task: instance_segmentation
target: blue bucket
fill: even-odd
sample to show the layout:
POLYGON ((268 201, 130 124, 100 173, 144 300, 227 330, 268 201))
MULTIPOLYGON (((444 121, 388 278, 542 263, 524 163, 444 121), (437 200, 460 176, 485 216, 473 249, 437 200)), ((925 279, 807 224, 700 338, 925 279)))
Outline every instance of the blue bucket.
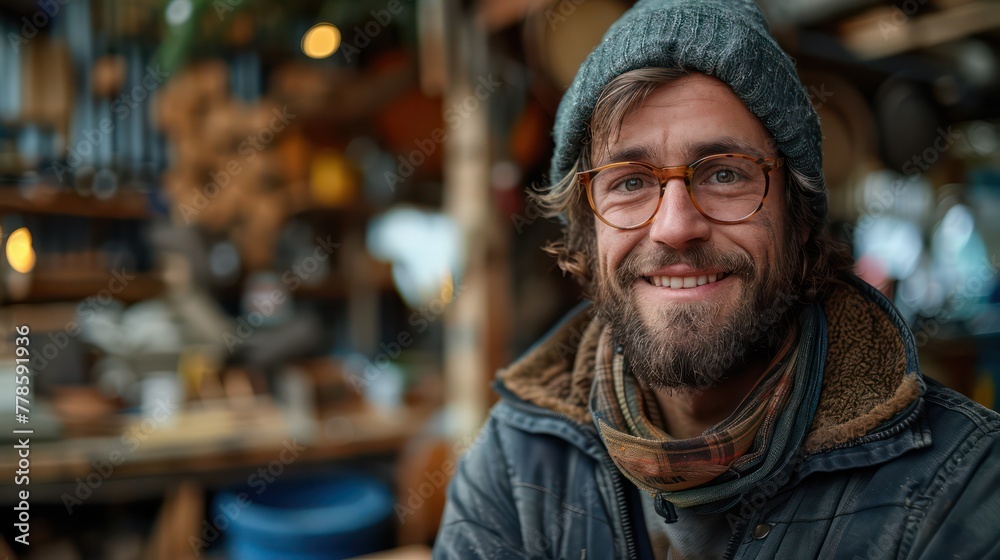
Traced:
POLYGON ((226 548, 230 560, 337 560, 387 549, 394 540, 391 518, 394 502, 393 494, 386 485, 371 477, 353 474, 342 474, 335 477, 321 479, 277 480, 265 486, 244 486, 220 493, 214 501, 213 519, 226 536, 226 548))

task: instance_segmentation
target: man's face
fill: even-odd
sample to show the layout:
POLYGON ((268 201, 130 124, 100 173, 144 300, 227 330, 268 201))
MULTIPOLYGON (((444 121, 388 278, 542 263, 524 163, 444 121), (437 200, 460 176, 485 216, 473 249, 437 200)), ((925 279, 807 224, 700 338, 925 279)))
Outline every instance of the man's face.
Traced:
MULTIPOLYGON (((670 179, 653 223, 639 230, 625 231, 609 227, 595 218, 597 249, 595 302, 624 351, 636 376, 655 388, 708 388, 737 371, 758 352, 765 352, 797 297, 801 256, 786 228, 783 172, 781 168, 771 172, 769 190, 762 210, 743 223, 722 225, 709 221, 694 207, 681 178, 670 179), (715 281, 687 288, 669 286, 679 278, 698 283, 700 276, 715 281)), ((740 152, 759 157, 778 157, 768 131, 723 82, 698 73, 658 87, 638 108, 625 117, 618 137, 605 148, 598 143, 592 158, 595 167, 620 160, 641 160, 661 167, 689 164, 709 153, 740 152)))

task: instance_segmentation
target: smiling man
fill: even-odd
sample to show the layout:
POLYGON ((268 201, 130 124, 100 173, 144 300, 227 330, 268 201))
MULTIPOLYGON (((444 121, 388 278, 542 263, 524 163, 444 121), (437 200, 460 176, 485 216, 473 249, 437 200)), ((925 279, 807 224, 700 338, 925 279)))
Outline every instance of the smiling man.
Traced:
POLYGON ((913 337, 890 302, 850 273, 851 258, 828 234, 819 122, 791 62, 768 33, 764 18, 750 0, 640 1, 616 24, 582 66, 557 115, 552 186, 536 194, 537 203, 565 223, 565 238, 547 247, 562 268, 579 280, 591 298, 500 376, 496 387, 501 399, 453 479, 435 553, 436 558, 635 558, 689 560, 729 558, 1000 558, 1000 416, 921 376, 913 337))

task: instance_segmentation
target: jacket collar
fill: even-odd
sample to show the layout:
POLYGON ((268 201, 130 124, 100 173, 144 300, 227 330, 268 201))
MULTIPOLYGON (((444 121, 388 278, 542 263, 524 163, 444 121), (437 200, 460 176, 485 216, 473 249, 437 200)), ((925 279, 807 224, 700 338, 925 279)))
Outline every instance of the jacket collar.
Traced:
MULTIPOLYGON (((825 330, 826 346, 823 386, 818 407, 802 452, 809 458, 809 470, 827 470, 883 462, 904 453, 930 444, 929 432, 918 423, 925 384, 920 373, 913 335, 891 302, 876 290, 852 275, 838 281, 822 304, 827 326, 825 330)), ((522 357, 498 375, 497 389, 504 400, 543 409, 556 418, 564 418, 592 432, 593 427, 588 405, 593 376, 594 349, 600 325, 589 302, 577 307, 522 357)), ((591 447, 593 438, 588 437, 586 446, 591 447)))

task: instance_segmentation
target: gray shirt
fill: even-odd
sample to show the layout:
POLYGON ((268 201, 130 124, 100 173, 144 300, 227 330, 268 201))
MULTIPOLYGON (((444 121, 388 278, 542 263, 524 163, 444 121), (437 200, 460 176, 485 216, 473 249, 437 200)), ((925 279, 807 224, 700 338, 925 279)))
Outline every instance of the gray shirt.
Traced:
POLYGON ((668 524, 655 510, 654 500, 648 493, 640 491, 646 526, 654 555, 657 560, 718 560, 722 558, 731 535, 731 529, 725 517, 725 513, 709 515, 700 514, 677 507, 678 522, 668 524))

